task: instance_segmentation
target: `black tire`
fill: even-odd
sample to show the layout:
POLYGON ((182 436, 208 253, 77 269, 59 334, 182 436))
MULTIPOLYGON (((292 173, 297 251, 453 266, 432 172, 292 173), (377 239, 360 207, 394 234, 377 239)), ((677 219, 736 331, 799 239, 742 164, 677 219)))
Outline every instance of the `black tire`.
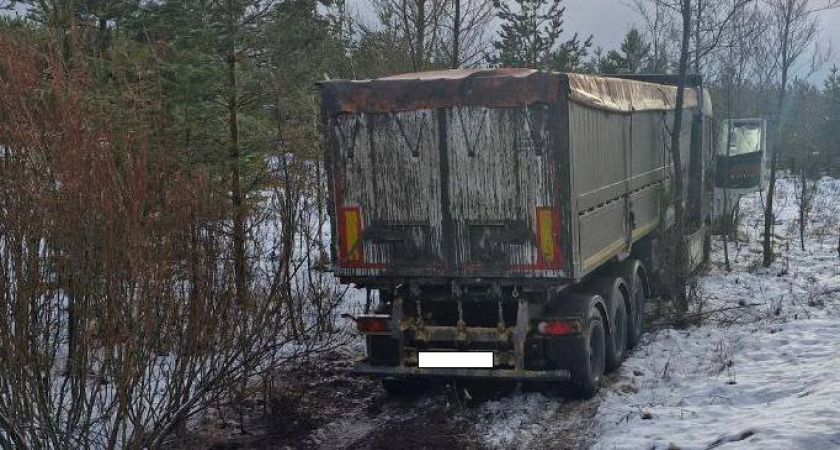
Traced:
POLYGON ((607 337, 606 354, 606 367, 607 371, 612 371, 620 366, 626 354, 628 331, 628 319, 625 305, 623 299, 623 295, 621 295, 616 303, 611 324, 611 334, 607 337))
POLYGON ((632 306, 632 311, 629 317, 627 331, 627 348, 632 349, 639 343, 642 330, 645 302, 646 301, 645 290, 642 280, 637 271, 632 274, 630 289, 630 299, 632 306))
POLYGON ((597 391, 605 369, 605 360, 606 334, 600 311, 593 305, 588 314, 586 332, 581 356, 570 369, 572 381, 576 388, 574 394, 581 398, 587 399, 593 397, 597 391))
POLYGON ((627 312, 625 295, 621 287, 625 284, 621 276, 607 276, 594 280, 588 289, 602 297, 610 310, 610 314, 607 322, 609 326, 606 341, 606 371, 611 371, 620 366, 626 354, 628 333, 627 326, 627 312))
POLYGON ((382 380, 382 385, 387 394, 392 397, 403 398, 415 398, 421 396, 428 388, 429 384, 427 380, 416 378, 386 378, 382 380))

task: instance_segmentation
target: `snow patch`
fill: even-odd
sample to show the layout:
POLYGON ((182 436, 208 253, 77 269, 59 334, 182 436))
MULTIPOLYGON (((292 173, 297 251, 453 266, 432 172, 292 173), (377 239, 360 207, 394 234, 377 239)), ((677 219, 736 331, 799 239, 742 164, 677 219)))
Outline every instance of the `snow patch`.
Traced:
MULTIPOLYGON (((769 268, 760 268, 763 213, 760 193, 741 200, 742 225, 739 242, 730 243, 733 272, 716 267, 699 283, 707 325, 687 330, 665 330, 646 337, 650 341, 625 362, 616 385, 628 387, 608 393, 600 405, 598 421, 601 438, 594 449, 657 449, 766 448, 795 449, 840 448, 840 356, 840 260, 837 253, 837 237, 840 190, 840 181, 824 177, 819 183, 804 250, 800 248, 795 180, 779 180, 774 240, 781 257, 769 268)), ((715 242, 713 261, 720 262, 724 258, 720 241, 715 242)))

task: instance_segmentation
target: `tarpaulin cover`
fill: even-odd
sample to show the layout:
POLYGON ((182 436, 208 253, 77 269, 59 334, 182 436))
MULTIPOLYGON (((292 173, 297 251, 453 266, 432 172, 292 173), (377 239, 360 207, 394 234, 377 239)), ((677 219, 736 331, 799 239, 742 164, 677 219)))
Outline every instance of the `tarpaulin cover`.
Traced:
MULTIPOLYGON (((671 110, 675 108, 677 90, 675 86, 602 76, 508 68, 504 69, 457 69, 403 74, 370 80, 335 80, 320 83, 325 109, 329 115, 345 113, 398 111, 441 108, 463 105, 482 105, 496 107, 516 107, 540 102, 553 103, 557 101, 563 86, 567 88, 571 101, 600 109, 623 112, 651 110, 671 110)), ((685 108, 697 107, 697 95, 695 89, 685 89, 685 108)))
MULTIPOLYGON (((569 73, 565 75, 568 77, 572 101, 594 107, 608 110, 617 111, 673 110, 676 104, 677 88, 673 86, 600 76, 569 73)), ((695 89, 685 89, 684 107, 692 108, 697 106, 697 97, 695 89)))

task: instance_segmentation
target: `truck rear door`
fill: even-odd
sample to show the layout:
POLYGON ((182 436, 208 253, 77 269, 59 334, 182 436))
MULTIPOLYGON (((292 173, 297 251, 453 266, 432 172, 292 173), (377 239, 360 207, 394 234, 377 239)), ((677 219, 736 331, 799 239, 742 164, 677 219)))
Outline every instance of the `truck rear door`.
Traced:
POLYGON ((501 277, 514 276, 555 277, 563 275, 563 213, 560 206, 559 122, 557 105, 546 102, 531 102, 523 105, 445 105, 405 110, 344 113, 329 122, 333 136, 333 191, 338 235, 337 274, 347 276, 391 275, 396 276, 501 277))
POLYGON ((558 123, 548 104, 535 104, 517 108, 459 107, 446 111, 448 204, 446 210, 451 221, 451 256, 460 274, 478 276, 533 275, 558 276, 563 254, 560 243, 562 214, 559 207, 558 182, 559 165, 552 126, 558 123))

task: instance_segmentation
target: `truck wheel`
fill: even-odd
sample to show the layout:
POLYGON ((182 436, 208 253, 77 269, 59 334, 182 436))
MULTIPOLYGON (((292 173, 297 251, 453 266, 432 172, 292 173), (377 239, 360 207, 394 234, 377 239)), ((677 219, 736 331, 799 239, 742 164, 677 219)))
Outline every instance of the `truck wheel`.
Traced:
POLYGON ((627 348, 632 350, 638 343, 641 335, 647 289, 640 274, 644 269, 641 260, 627 260, 617 267, 614 273, 619 276, 622 276, 628 285, 630 309, 627 311, 628 315, 627 336, 627 348))
POLYGON ((423 394, 428 389, 428 381, 424 379, 412 378, 386 378, 382 380, 382 385, 387 394, 392 397, 403 398, 416 398, 423 394))
POLYGON ((595 280, 589 287, 592 292, 601 296, 606 301, 607 307, 612 309, 607 321, 609 328, 606 338, 605 356, 606 360, 606 369, 610 371, 618 367, 624 359, 628 334, 627 321, 627 311, 625 301, 625 296, 621 287, 624 283, 622 278, 618 276, 607 276, 595 280))
POLYGON ((621 298, 619 298, 616 305, 611 325, 612 325, 611 335, 608 336, 606 348, 606 370, 611 371, 619 367, 624 359, 628 334, 626 306, 621 298))
POLYGON ((586 399, 591 398, 597 390, 604 372, 605 364, 605 339, 606 335, 600 311, 593 305, 588 313, 587 324, 587 332, 582 355, 570 369, 572 380, 577 389, 575 394, 586 399))

